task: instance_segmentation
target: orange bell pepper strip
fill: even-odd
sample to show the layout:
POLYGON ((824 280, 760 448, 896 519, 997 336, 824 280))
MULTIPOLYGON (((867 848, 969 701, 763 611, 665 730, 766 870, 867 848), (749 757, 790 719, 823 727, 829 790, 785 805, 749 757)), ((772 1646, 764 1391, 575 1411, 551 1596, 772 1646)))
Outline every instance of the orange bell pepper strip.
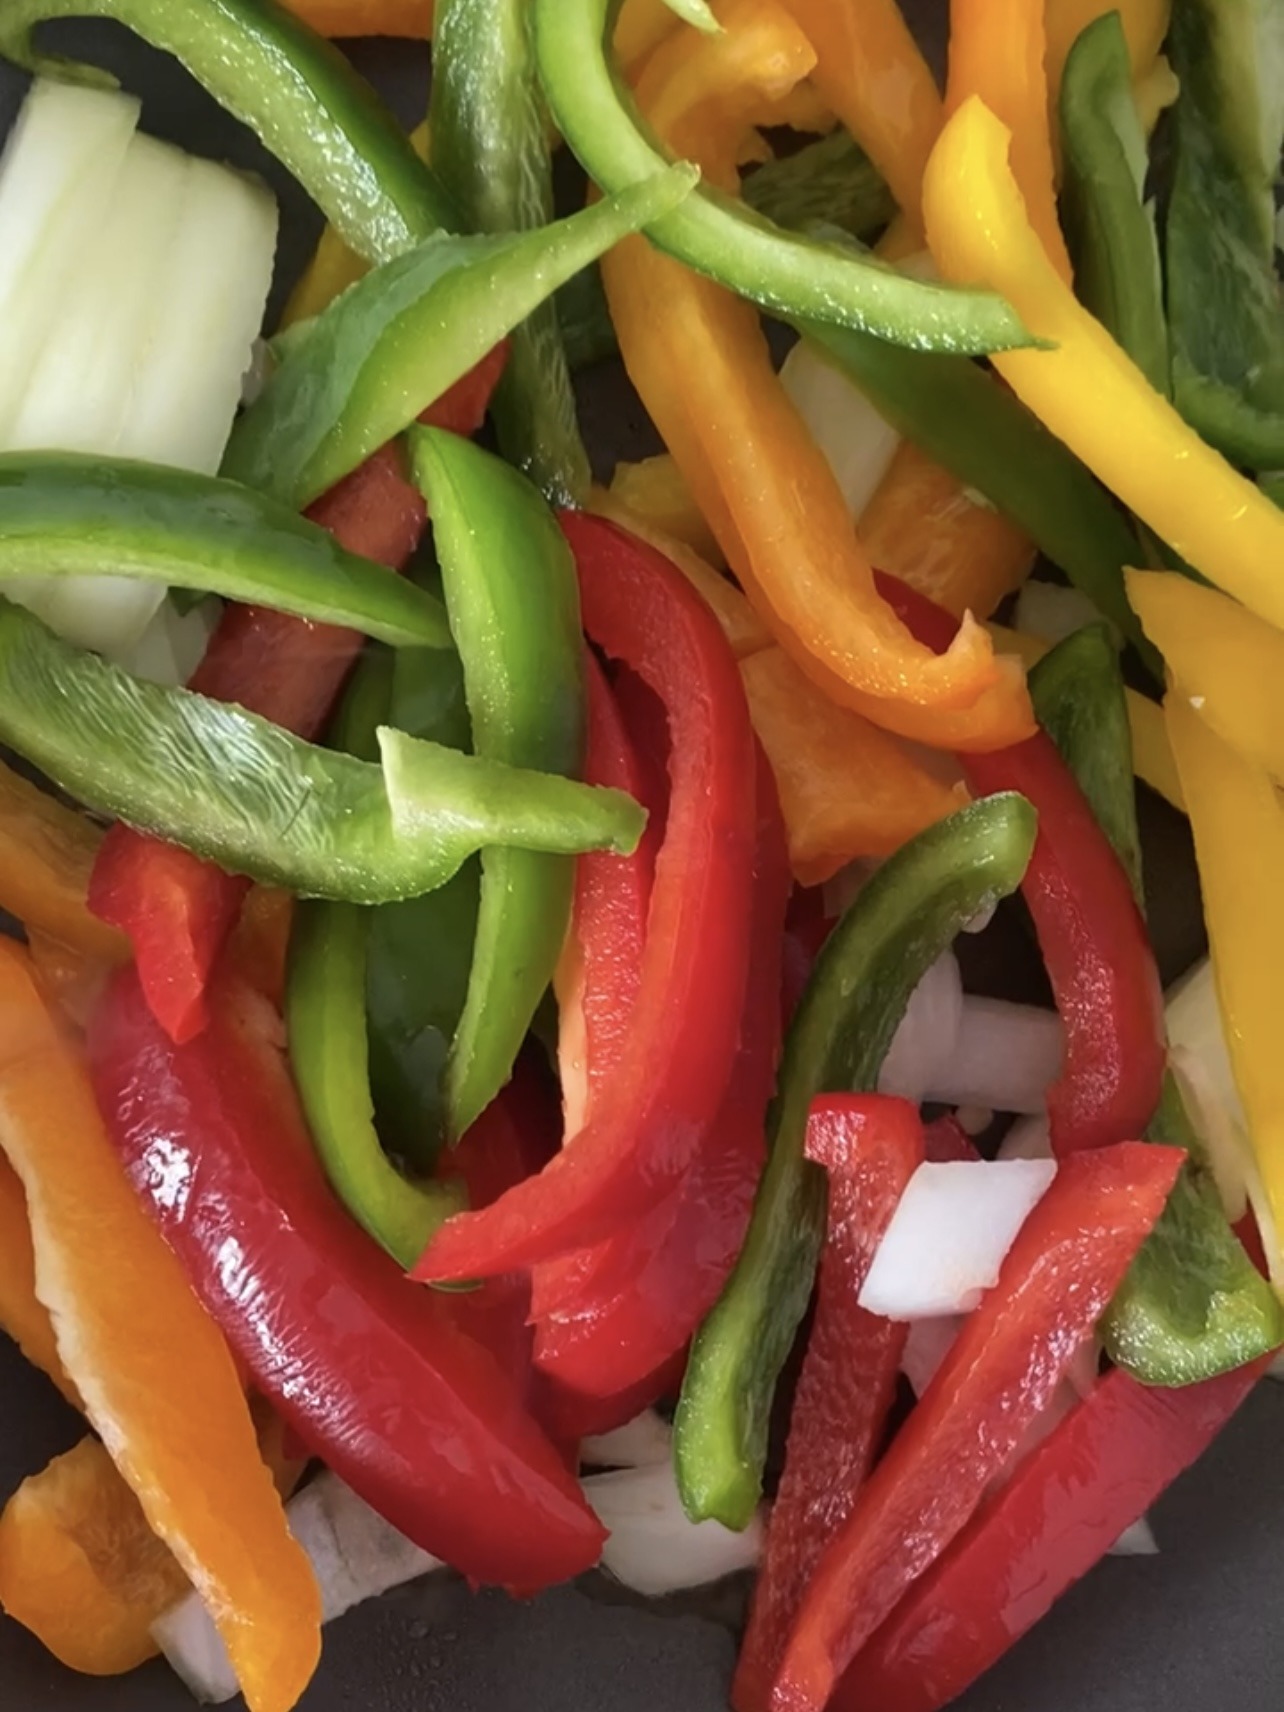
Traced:
POLYGON ((946 110, 951 115, 972 97, 979 97, 1011 132, 1011 166, 1034 227, 1061 278, 1071 281, 1072 268, 1057 214, 1056 177, 1045 64, 1046 46, 1043 0, 951 0, 946 110))
POLYGON ((918 228, 921 178, 944 116, 937 84, 896 0, 784 0, 817 55, 810 81, 874 162, 912 225, 918 228))
POLYGON ((88 880, 103 834, 84 816, 62 804, 4 764, 0 762, 0 907, 27 925, 106 962, 119 963, 129 957, 125 937, 90 914, 86 902, 88 880))
POLYGON ((380 36, 409 38, 426 41, 431 38, 433 23, 433 0, 284 0, 287 8, 321 34, 335 39, 380 36))
POLYGON ((618 62, 627 71, 631 71, 643 63, 661 43, 674 34, 681 21, 665 0, 623 0, 615 27, 613 45, 618 62))
POLYGON ((25 1196, 21 1181, 5 1157, 0 1153, 0 1328, 15 1342, 25 1357, 52 1380, 70 1404, 81 1407, 79 1392, 60 1361, 50 1316, 36 1296, 35 1263, 25 1196))
POLYGON ((960 619, 967 611, 986 619, 1004 598, 1027 580, 1038 553, 1032 540, 1019 528, 911 442, 902 441, 889 468, 858 520, 859 533, 872 564, 902 579, 960 619))
POLYGON ((1046 0, 1044 15, 1046 34, 1046 73, 1050 111, 1055 111, 1065 64, 1070 51, 1082 30, 1108 11, 1118 10, 1128 48, 1134 82, 1142 80, 1152 71, 1167 34, 1170 15, 1170 0, 1046 0))
POLYGON ((0 944, 0 1145, 26 1189, 39 1297, 51 1311, 61 1359, 79 1389, 88 1415, 152 1526, 214 1613, 251 1712, 289 1712, 314 1671, 320 1647, 320 1597, 307 1558, 290 1535, 279 1496, 261 1458, 236 1367, 219 1332, 196 1301, 176 1258, 147 1219, 106 1137, 84 1067, 41 999, 30 958, 17 944, 0 944))
MULTIPOLYGON (((602 271, 627 368, 747 594, 776 637, 826 693, 888 729, 944 747, 998 746, 1033 728, 1023 677, 1015 663, 997 660, 981 628, 966 620, 950 653, 933 659, 908 633, 875 590, 872 570, 857 541, 837 482, 776 377, 755 310, 641 241, 617 246, 602 271)), ((727 11, 728 32, 693 43, 669 77, 669 43, 652 58, 639 84, 640 104, 671 143, 725 181, 744 122, 744 106, 773 81, 805 72, 811 52, 788 17, 769 0, 745 0, 727 11)))
POLYGON ((1007 159, 1008 132, 980 101, 973 98, 949 121, 929 163, 924 202, 929 242, 942 274, 948 279, 990 286, 1008 299, 1031 330, 1053 348, 995 355, 993 365, 1026 405, 1143 521, 1204 576, 1272 624, 1284 628, 1284 513, 1183 422, 1058 276, 1030 223, 1007 159))

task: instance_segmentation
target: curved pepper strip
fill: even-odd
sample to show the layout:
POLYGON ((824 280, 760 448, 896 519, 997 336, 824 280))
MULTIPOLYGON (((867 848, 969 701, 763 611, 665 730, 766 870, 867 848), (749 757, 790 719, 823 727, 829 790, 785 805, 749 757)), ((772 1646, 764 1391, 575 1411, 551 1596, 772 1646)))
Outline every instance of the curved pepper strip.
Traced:
POLYGON ((1049 88, 1045 71, 1046 38, 1043 5, 1037 0, 951 0, 946 115, 956 112, 970 98, 979 98, 1009 131, 1011 168, 1035 230, 1051 262, 1065 282, 1071 282, 1072 270, 1058 218, 1053 151, 1049 119, 1049 88))
POLYGON ((1180 1150, 1125 1142, 1062 1162, 1052 1184, 1024 1223, 1002 1266, 998 1282, 966 1321, 945 1362, 868 1481, 851 1515, 825 1549, 803 1600, 775 1682, 771 1705, 783 1712, 821 1712, 845 1669, 907 1591, 959 1534, 1031 1423, 1048 1404, 1077 1346, 1088 1336, 1166 1201, 1184 1157, 1180 1150))
POLYGON ((1036 836, 1034 811, 1019 797, 1007 795, 975 803, 924 832, 885 862, 853 901, 824 944, 787 1036, 769 1134, 769 1163, 759 1187, 746 1243, 723 1293, 695 1339, 675 1423, 675 1463, 685 1507, 694 1521, 714 1516, 728 1527, 746 1527, 759 1501, 773 1391, 809 1301, 824 1219, 823 1181, 802 1155, 808 1109, 816 1095, 836 1089, 870 1089, 914 987, 927 969, 979 911, 1017 888, 1036 836))
POLYGON ((1273 569, 1284 560, 1284 516, 1262 492, 1196 436, 1077 301, 1048 260, 1031 225, 1006 160, 1007 132, 979 100, 972 99, 950 120, 931 158, 925 188, 925 216, 933 254, 946 277, 982 279, 1008 294, 1038 336, 1052 341, 1054 349, 995 355, 994 366, 1022 400, 1127 506, 1198 571, 1271 623, 1284 626, 1284 584, 1273 569))
POLYGON ((25 1194, 21 1181, 4 1156, 0 1153, 0 1329, 16 1343, 26 1359, 47 1375, 73 1407, 83 1407, 78 1391, 59 1357, 54 1329, 48 1311, 36 1295, 35 1260, 25 1194))
MULTIPOLYGON (((175 847, 117 825, 107 834, 90 884, 90 906, 96 916, 127 933, 149 1004, 172 1038, 181 1042, 205 1026, 204 990, 215 961, 237 919, 248 888, 246 882, 175 847)), ((189 687, 213 699, 237 703, 304 737, 317 736, 362 645, 357 633, 300 621, 265 608, 229 606, 189 687)), ((308 514, 350 552, 400 571, 417 547, 427 521, 422 498, 404 475, 398 447, 388 445, 313 506, 308 514)), ((479 428, 507 352, 500 347, 429 410, 431 423, 467 435, 479 428)))
MULTIPOLYGON (((1020 676, 998 662, 971 628, 945 666, 935 669, 878 597, 838 485, 776 377, 754 309, 639 242, 624 243, 603 260, 603 275, 630 374, 759 614, 827 694, 899 733, 935 743, 1004 742, 1029 729, 1030 717, 1020 676), (653 314, 657 301, 667 305, 663 318, 653 314)), ((717 111, 685 116, 681 137, 703 161, 725 155, 726 140, 740 133, 735 107, 751 98, 743 47, 721 53, 718 38, 699 42, 684 62, 684 85, 717 111), (705 71, 695 78, 696 53, 705 71)), ((774 8, 750 7, 762 76, 775 76, 780 52, 797 39, 794 27, 774 8)))
MULTIPOLYGON (((900 276, 832 245, 793 235, 747 214, 741 203, 705 186, 680 207, 647 228, 655 242, 681 260, 777 314, 808 316, 863 327, 886 338, 914 346, 975 353, 1024 343, 1025 331, 1003 301, 984 293, 955 292, 900 276)), ((612 0, 535 0, 533 12, 536 52, 545 92, 557 124, 593 181, 608 191, 639 181, 662 165, 665 157, 639 121, 614 77, 604 48, 612 0)))
POLYGON ((1244 1105, 1249 1137, 1268 1205, 1257 1212, 1276 1289, 1284 1277, 1284 1086, 1279 1067, 1277 1019, 1284 1013, 1284 903, 1278 883, 1284 857, 1284 813, 1274 781, 1251 760, 1231 749, 1200 717, 1183 694, 1173 690, 1165 702, 1166 721, 1191 818, 1219 1004, 1236 1084, 1244 1105))
MULTIPOLYGON (((585 714, 579 596, 573 555, 538 492, 520 474, 465 440, 437 430, 420 429, 411 440, 414 474, 429 504, 450 623, 459 649, 476 756, 577 779, 583 763, 585 714)), ((483 851, 480 901, 471 976, 446 1067, 447 1134, 453 1140, 466 1130, 503 1085, 555 969, 570 918, 574 873, 570 857, 498 847, 483 851)))
POLYGON ((576 556, 586 633, 603 652, 629 666, 659 698, 670 726, 670 799, 663 843, 658 855, 640 986, 627 1051, 590 1122, 538 1176, 502 1197, 492 1208, 447 1220, 414 1274, 433 1283, 470 1278, 546 1261, 612 1235, 666 1197, 683 1178, 725 1093, 736 1045, 748 960, 744 928, 750 905, 754 832, 752 796, 743 787, 754 766, 753 736, 733 657, 710 613, 679 573, 654 551, 600 519, 567 513, 560 522, 576 556))
POLYGON ((1046 74, 1051 103, 1054 110, 1062 83, 1063 70, 1072 48, 1084 30, 1102 16, 1113 10, 1118 11, 1128 49, 1133 80, 1140 80, 1150 72, 1161 51, 1169 26, 1170 0, 1098 0, 1046 0, 1044 15, 1046 35, 1046 74))
POLYGON ((283 0, 288 9, 319 33, 329 38, 399 37, 426 42, 433 35, 434 0, 283 0))
POLYGON ((1200 1455, 1237 1411, 1263 1372, 1262 1362, 1176 1391, 1147 1388, 1120 1371, 1110 1372, 1026 1459, 1000 1491, 988 1499, 956 1541, 917 1583, 850 1666, 830 1703, 833 1712, 857 1712, 874 1705, 886 1712, 940 1712, 1015 1644, 1200 1455))
POLYGON ((728 1084, 740 1021, 748 953, 745 941, 753 862, 753 799, 744 786, 753 769, 753 734, 733 658, 711 615, 669 561, 599 518, 564 514, 561 523, 577 559, 587 635, 609 656, 628 665, 659 698, 669 723, 669 812, 656 870, 640 985, 626 1056, 588 1124, 542 1173, 485 1211, 448 1220, 415 1273, 431 1282, 465 1279, 552 1259, 605 1238, 665 1198, 687 1171, 728 1084))
POLYGON ((147 1210, 179 1257, 198 1295, 296 1436, 399 1530, 473 1579, 532 1590, 575 1574, 596 1562, 603 1534, 557 1452, 525 1413, 514 1377, 471 1335, 469 1298, 416 1289, 343 1211, 320 1175, 277 1042, 278 1018, 262 1001, 229 983, 216 989, 209 1028, 198 1039, 176 1048, 151 1016, 134 975, 118 976, 95 1021, 90 1044, 94 1080, 113 1144, 147 1210))
MULTIPOLYGON (((33 70, 49 64, 33 45, 32 32, 42 21, 63 17, 103 17, 117 21, 154 46, 175 56, 219 103, 254 129, 266 147, 292 172, 351 247, 371 261, 384 261, 407 250, 452 221, 453 210, 429 171, 414 153, 393 117, 343 56, 272 0, 187 0, 176 6, 169 0, 11 0, 0 23, 0 53, 33 70)), ((50 68, 65 75, 65 66, 55 59, 50 68)))
POLYGON ((595 1432, 626 1423, 650 1374, 666 1376, 721 1290, 741 1247, 764 1158, 765 1114, 773 1086, 781 1026, 781 968, 784 921, 790 885, 780 814, 768 766, 760 751, 756 771, 757 845, 752 906, 747 928, 750 950, 749 975, 737 1050, 721 1108, 707 1130, 686 1179, 672 1198, 595 1252, 535 1270, 531 1312, 536 1324, 535 1363, 568 1397, 569 1418, 584 1408, 595 1432), (563 1290, 555 1312, 545 1311, 542 1300, 548 1271, 570 1271, 574 1284, 563 1290))
POLYGON ((93 867, 102 843, 102 833, 91 821, 61 803, 9 767, 0 762, 0 906, 25 925, 103 962, 117 963, 128 957, 128 946, 120 934, 90 914, 85 902, 93 867))
POLYGON ((178 1261, 149 1223, 113 1157, 85 1070, 38 994, 26 952, 7 942, 0 948, 0 1143, 25 1188, 39 1289, 53 1319, 60 1353, 94 1423, 152 1526, 209 1602, 253 1712, 288 1712, 306 1686, 320 1654, 320 1597, 306 1557, 289 1535, 282 1507, 259 1454, 238 1373, 220 1334, 193 1297, 178 1261))
POLYGON ((799 1606, 823 1549, 851 1512, 867 1478, 894 1398, 908 1327, 862 1310, 858 1299, 873 1257, 908 1182, 924 1157, 924 1129, 916 1106, 874 1095, 832 1096, 813 1102, 807 1123, 806 1154, 827 1172, 828 1211, 813 1320, 791 1412, 784 1471, 768 1521, 764 1552, 730 1696, 735 1712, 768 1712, 772 1687, 799 1606))

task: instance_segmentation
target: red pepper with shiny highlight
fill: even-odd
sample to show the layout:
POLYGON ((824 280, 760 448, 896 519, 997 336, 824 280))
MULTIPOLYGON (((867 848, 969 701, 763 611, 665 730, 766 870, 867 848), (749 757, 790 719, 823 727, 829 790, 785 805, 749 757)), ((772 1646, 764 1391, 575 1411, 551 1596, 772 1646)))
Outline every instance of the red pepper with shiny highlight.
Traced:
POLYGON ((754 843, 754 740, 735 659, 714 617, 686 579, 657 551, 599 518, 565 513, 561 521, 579 567, 585 630, 601 651, 635 671, 663 703, 670 730, 669 811, 655 872, 641 977, 624 1053, 585 1126, 540 1174, 515 1188, 488 1209, 448 1218, 414 1274, 430 1282, 461 1280, 543 1262, 603 1240, 648 1213, 674 1191, 689 1169, 722 1102, 736 1049, 745 994, 754 843))
MULTIPOLYGON (((129 936, 148 1003, 173 1040, 188 1041, 206 1025, 205 989, 218 956, 239 916, 250 883, 165 842, 135 832, 122 823, 109 830, 95 864, 88 895, 91 911, 129 936)), ((259 606, 228 605, 188 687, 210 698, 237 703, 308 739, 317 737, 364 641, 359 634, 259 606)), ((427 523, 422 496, 405 477, 399 445, 390 443, 313 504, 306 513, 350 551, 400 572, 416 549, 427 523)), ((506 358, 507 345, 501 345, 425 412, 424 420, 465 435, 477 431, 506 358)))

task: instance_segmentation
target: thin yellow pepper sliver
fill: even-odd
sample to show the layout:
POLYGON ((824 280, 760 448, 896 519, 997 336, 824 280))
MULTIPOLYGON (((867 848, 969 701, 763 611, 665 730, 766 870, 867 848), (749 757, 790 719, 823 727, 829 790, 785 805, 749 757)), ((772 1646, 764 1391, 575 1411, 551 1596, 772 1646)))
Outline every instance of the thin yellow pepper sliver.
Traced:
POLYGON ((1008 162, 1008 132, 980 100, 972 98, 948 121, 928 166, 923 204, 929 243, 944 278, 991 287, 1008 299, 1034 334, 1054 347, 994 355, 993 365, 1027 406, 1135 513, 1202 574, 1273 624, 1284 625, 1284 514, 1182 421, 1058 276, 1030 222, 1008 162))

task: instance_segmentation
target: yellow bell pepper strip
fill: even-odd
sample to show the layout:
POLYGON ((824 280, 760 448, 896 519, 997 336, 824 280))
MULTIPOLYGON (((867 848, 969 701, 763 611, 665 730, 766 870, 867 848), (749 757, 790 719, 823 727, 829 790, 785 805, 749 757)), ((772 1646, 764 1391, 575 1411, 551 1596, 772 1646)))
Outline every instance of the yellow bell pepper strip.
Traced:
POLYGON ((742 659, 740 667, 752 722, 775 775, 793 875, 804 886, 819 885, 856 857, 885 857, 928 826, 947 817, 970 799, 962 781, 950 784, 888 734, 855 713, 832 704, 782 649, 772 646, 742 659))
POLYGON ((1284 895, 1279 884, 1284 868, 1284 810, 1276 786, 1266 772, 1225 743, 1191 706, 1186 694, 1173 689, 1164 703, 1168 730, 1189 808, 1210 942, 1210 953, 1225 1037, 1269 1214, 1262 1231, 1272 1278, 1278 1289, 1284 1282, 1284 1255, 1279 1234, 1284 1231, 1284 1079, 1279 1050, 1279 1022, 1284 1013, 1284 895))
POLYGON ((896 0, 784 0, 818 55, 810 80, 880 170, 911 225, 918 230, 922 175, 945 114, 936 82, 896 0))
POLYGON ((1148 635, 1165 657, 1174 691, 1189 699, 1218 737, 1279 782, 1284 781, 1284 634, 1218 591, 1170 572, 1128 570, 1128 595, 1148 635))
POLYGON ((426 40, 431 39, 433 24, 433 0, 283 0, 287 8, 321 34, 333 39, 382 36, 426 40))
POLYGON ((1284 516, 1263 493, 1193 432, 1085 310, 1058 276, 1030 222, 1007 160, 1008 132, 980 100, 972 99, 949 121, 928 166, 924 204, 930 247, 945 277, 983 281, 1010 299, 1032 330, 1054 348, 994 356, 994 366, 1019 397, 1128 507, 1200 573, 1271 623, 1284 627, 1284 516))
POLYGON ((49 1313, 36 1296, 35 1263, 25 1196, 21 1181, 4 1156, 0 1153, 0 1329, 14 1341, 28 1361, 45 1373, 74 1407, 81 1407, 79 1394, 60 1359, 49 1313))
POLYGON ((1023 584, 1033 567, 1038 550, 1025 532, 908 439, 899 445, 889 468, 857 522, 860 536, 871 563, 917 588, 960 620, 967 611, 987 619, 1003 599, 1023 584))
POLYGON ((721 564, 721 550, 671 453, 662 453, 635 463, 622 462, 616 466, 610 485, 610 496, 630 512, 666 535, 684 543, 709 564, 721 564))
POLYGON ((1161 54, 1146 73, 1134 82, 1134 97, 1144 133, 1149 139, 1162 113, 1176 102, 1180 93, 1180 83, 1168 59, 1161 54))
MULTIPOLYGON (((1032 723, 1021 673, 998 661, 979 627, 966 622, 950 654, 932 659, 878 596, 836 480, 781 386, 753 308, 641 243, 620 245, 604 260, 603 275, 627 368, 747 594, 773 633, 826 692, 888 729, 946 747, 1015 741, 1032 723)), ((716 173, 726 167, 744 123, 744 104, 768 81, 780 78, 785 47, 793 40, 797 71, 806 69, 808 53, 790 20, 766 0, 745 0, 726 36, 701 40, 686 56, 682 86, 700 105, 679 115, 674 94, 651 82, 661 56, 652 61, 638 89, 644 108, 669 115, 669 141, 716 173)))
POLYGON ((1034 228, 1062 280, 1071 281, 1072 268, 1058 219, 1047 77, 1044 69, 1046 40, 1042 0, 951 0, 946 112, 953 114, 972 97, 979 97, 1011 132, 1010 163, 1034 228))
POLYGON ((1065 63, 1075 42, 1086 27, 1110 11, 1118 11, 1128 48, 1134 82, 1145 78, 1153 69, 1168 30, 1171 0, 1045 0, 1044 17, 1046 36, 1046 74, 1050 111, 1056 108, 1065 63))
POLYGON ((29 1210, 39 1296, 53 1316, 60 1356, 81 1392, 86 1411, 154 1529, 212 1609, 252 1712, 289 1712, 307 1684, 319 1655, 320 1598, 307 1558, 289 1535, 280 1499, 262 1462, 236 1367, 218 1330, 200 1308, 174 1255, 146 1217, 107 1139, 84 1068, 41 999, 26 951, 9 943, 0 946, 0 1144, 23 1183, 29 1210))
POLYGON ((0 762, 0 906, 28 927, 37 929, 104 962, 116 963, 126 960, 129 948, 123 936, 90 914, 85 901, 90 873, 103 835, 85 816, 63 805, 9 767, 0 762))

